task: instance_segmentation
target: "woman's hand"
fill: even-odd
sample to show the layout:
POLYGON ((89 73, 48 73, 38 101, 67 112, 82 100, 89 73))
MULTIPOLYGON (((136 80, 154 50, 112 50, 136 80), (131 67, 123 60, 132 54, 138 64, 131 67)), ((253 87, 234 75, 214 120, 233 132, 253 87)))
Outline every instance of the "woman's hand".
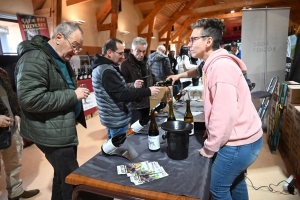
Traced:
POLYGON ((172 79, 172 85, 174 85, 175 81, 176 81, 180 78, 178 74, 176 75, 171 75, 166 78, 166 80, 172 79))
POLYGON ((202 155, 204 157, 210 158, 214 156, 212 155, 210 155, 206 154, 206 153, 203 148, 199 150, 200 155, 202 155))
POLYGON ((0 115, 0 127, 7 127, 13 125, 14 119, 6 116, 7 115, 0 115))

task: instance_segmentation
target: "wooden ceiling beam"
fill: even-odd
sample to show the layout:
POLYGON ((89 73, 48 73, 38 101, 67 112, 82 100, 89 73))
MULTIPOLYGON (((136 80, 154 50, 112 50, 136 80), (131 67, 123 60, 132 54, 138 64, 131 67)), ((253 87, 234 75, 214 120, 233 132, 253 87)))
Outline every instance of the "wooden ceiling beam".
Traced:
POLYGON ((194 5, 195 1, 191 1, 187 3, 181 11, 177 12, 175 12, 175 13, 172 17, 172 18, 168 23, 159 33, 159 38, 161 38, 165 33, 166 32, 170 30, 171 30, 172 25, 181 17, 181 12, 185 10, 190 10, 190 8, 194 5))
POLYGON ((66 0, 66 5, 68 6, 75 5, 76 4, 86 2, 91 0, 66 0))
POLYGON ((137 30, 138 34, 142 33, 142 32, 151 21, 152 20, 153 20, 158 13, 166 4, 166 2, 165 1, 161 2, 160 1, 155 4, 155 7, 147 16, 140 24, 137 28, 137 30))
POLYGON ((51 17, 51 8, 42 8, 44 9, 35 10, 34 13, 36 15, 43 16, 49 18, 47 17, 51 17))
MULTIPOLYGON (((202 17, 196 17, 196 15, 194 15, 193 18, 186 20, 179 30, 171 37, 172 40, 171 41, 175 40, 179 35, 183 33, 183 31, 187 29, 191 24, 195 22, 200 18, 202 17)), ((235 12, 237 13, 222 14, 218 15, 206 16, 207 18, 211 18, 213 17, 221 19, 226 19, 234 17, 242 17, 242 12, 235 12)))
POLYGON ((148 42, 147 51, 147 55, 151 54, 150 53, 150 50, 152 39, 151 37, 153 36, 154 20, 154 18, 150 21, 148 29, 147 44, 148 42))
POLYGON ((34 11, 37 10, 42 9, 46 1, 47 0, 32 0, 33 9, 34 11))
POLYGON ((184 43, 188 43, 184 41, 188 38, 189 38, 192 33, 193 30, 189 30, 186 34, 182 36, 181 41, 184 43))
POLYGON ((111 0, 106 0, 106 1, 100 10, 97 12, 96 17, 97 21, 97 25, 98 25, 102 24, 111 12, 112 8, 111 0))
POLYGON ((119 8, 120 0, 111 0, 112 9, 111 14, 111 23, 110 34, 110 38, 116 38, 117 31, 118 25, 118 18, 119 8))
POLYGON ((266 4, 270 3, 279 2, 283 0, 252 0, 250 1, 237 1, 233 3, 226 3, 210 6, 203 7, 194 9, 186 10, 182 11, 181 14, 182 15, 201 14, 207 13, 210 12, 215 12, 222 11, 230 9, 241 9, 245 6, 254 6, 266 4))
MULTIPOLYGON (((135 5, 140 5, 149 3, 157 1, 155 0, 134 0, 133 3, 135 5)), ((158 0, 160 1, 164 1, 168 4, 169 3, 173 3, 182 2, 191 1, 189 0, 158 0)))

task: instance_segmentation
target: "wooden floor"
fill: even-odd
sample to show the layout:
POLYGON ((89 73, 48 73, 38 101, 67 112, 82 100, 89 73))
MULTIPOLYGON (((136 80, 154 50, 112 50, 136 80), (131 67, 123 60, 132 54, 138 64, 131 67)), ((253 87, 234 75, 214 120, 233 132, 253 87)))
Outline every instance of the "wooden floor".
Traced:
MULTIPOLYGON (((40 194, 28 200, 51 200, 51 185, 53 176, 53 172, 52 168, 45 158, 43 154, 39 151, 35 145, 33 145, 24 149, 22 163, 23 161, 23 166, 21 174, 24 189, 35 189, 37 188, 41 190, 40 194)), ((263 149, 259 157, 253 165, 248 170, 247 176, 256 188, 263 186, 267 186, 271 184, 275 185, 281 181, 287 179, 290 175, 291 172, 287 172, 288 167, 284 164, 283 159, 278 151, 276 154, 271 154, 265 141, 264 144, 263 149)), ((100 123, 99 117, 97 116, 87 120, 88 129, 84 129, 80 124, 77 128, 80 142, 78 152, 78 161, 80 166, 100 151, 102 143, 106 141, 106 130, 100 123)), ((276 193, 273 193, 264 188, 264 189, 257 190, 253 189, 249 180, 247 180, 249 195, 249 200, 296 200, 300 199, 299 194, 295 195, 284 195, 276 193)), ((7 192, 5 188, 5 179, 2 171, 2 177, 0 180, 0 200, 7 200, 7 192)), ((277 187, 273 186, 274 191, 282 191, 282 183, 277 187)))

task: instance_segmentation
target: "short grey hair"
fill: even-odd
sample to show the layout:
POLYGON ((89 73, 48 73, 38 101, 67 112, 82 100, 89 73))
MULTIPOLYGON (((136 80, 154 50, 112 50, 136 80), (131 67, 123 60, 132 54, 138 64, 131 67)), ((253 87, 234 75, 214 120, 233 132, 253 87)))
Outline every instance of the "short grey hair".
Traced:
POLYGON ((156 48, 158 49, 162 51, 163 51, 164 54, 166 51, 166 49, 164 45, 160 45, 156 48))
POLYGON ((135 50, 136 49, 136 45, 138 44, 143 45, 147 48, 148 44, 146 40, 144 38, 140 37, 137 37, 133 40, 132 45, 132 49, 135 50))
POLYGON ((78 30, 83 34, 83 32, 79 25, 78 24, 74 22, 65 21, 61 23, 55 28, 55 29, 52 36, 52 39, 54 39, 57 33, 62 33, 65 37, 69 38, 67 37, 75 31, 78 30))

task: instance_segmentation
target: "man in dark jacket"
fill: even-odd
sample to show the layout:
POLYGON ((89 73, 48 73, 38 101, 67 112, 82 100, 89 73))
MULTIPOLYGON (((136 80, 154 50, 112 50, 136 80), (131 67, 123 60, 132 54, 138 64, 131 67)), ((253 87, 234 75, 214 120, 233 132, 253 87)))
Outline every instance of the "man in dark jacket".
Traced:
MULTIPOLYGON (((138 37, 133 40, 132 45, 131 51, 129 55, 128 59, 121 63, 120 69, 122 73, 129 88, 134 87, 135 80, 144 80, 143 89, 154 85, 158 81, 152 73, 151 69, 147 63, 147 57, 145 56, 147 47, 147 42, 144 38, 138 37)), ((150 108, 150 104, 149 97, 145 97, 141 100, 132 102, 131 107, 132 115, 131 120, 131 124, 133 123, 142 117, 149 115, 150 108)))
POLYGON ((160 44, 157 48, 156 52, 154 52, 148 56, 148 61, 147 61, 153 73, 157 78, 160 81, 164 81, 169 75, 173 75, 173 73, 171 69, 171 66, 169 58, 165 54, 166 49, 165 46, 161 45, 160 44))
POLYGON ((175 58, 175 51, 171 50, 168 55, 170 61, 172 72, 173 70, 173 74, 177 74, 176 66, 177 64, 177 60, 175 58))
POLYGON ((83 111, 81 100, 85 98, 89 95, 89 90, 85 88, 77 88, 77 83, 73 72, 69 62, 72 56, 75 55, 82 50, 83 37, 83 33, 80 27, 76 24, 72 22, 61 22, 55 29, 51 39, 38 35, 29 40, 21 42, 18 46, 18 53, 21 57, 18 62, 15 71, 17 92, 18 98, 21 108, 21 136, 35 143, 45 156, 54 169, 54 175, 52 189, 52 200, 72 200, 73 186, 65 183, 65 177, 78 168, 78 163, 76 158, 78 141, 76 126, 76 121, 86 127, 86 123, 83 111))
POLYGON ((134 84, 134 88, 128 88, 125 81, 120 72, 118 67, 124 57, 124 47, 121 40, 115 38, 111 38, 103 45, 102 50, 103 56, 96 54, 94 58, 92 78, 92 82, 98 107, 100 118, 102 125, 106 126, 108 134, 108 139, 127 131, 129 122, 131 117, 130 106, 130 102, 146 97, 157 94, 160 88, 156 87, 142 88, 143 80, 136 80, 134 84))

